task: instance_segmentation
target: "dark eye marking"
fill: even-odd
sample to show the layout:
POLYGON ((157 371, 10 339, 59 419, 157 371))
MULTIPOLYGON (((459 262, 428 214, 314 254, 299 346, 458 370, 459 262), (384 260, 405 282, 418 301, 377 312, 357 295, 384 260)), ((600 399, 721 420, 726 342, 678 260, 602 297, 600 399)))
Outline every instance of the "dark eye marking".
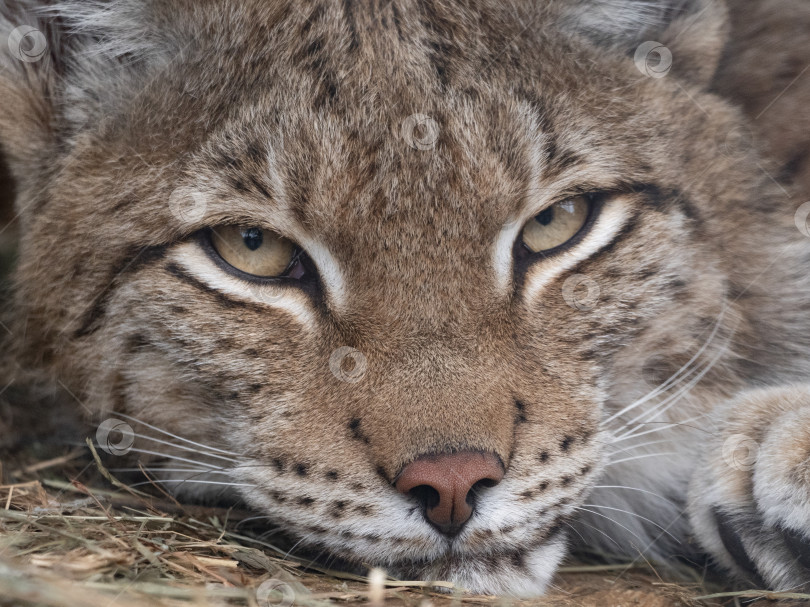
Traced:
POLYGON ((259 313, 265 313, 266 309, 257 304, 237 299, 231 299, 219 291, 210 288, 205 284, 189 274, 175 263, 171 262, 165 265, 166 272, 179 280, 212 298, 221 306, 228 309, 241 308, 249 309, 259 313))
POLYGON ((148 266, 164 259, 167 247, 163 245, 158 246, 134 247, 126 252, 117 266, 111 272, 111 276, 117 278, 110 280, 106 287, 93 299, 94 303, 82 318, 78 328, 74 333, 74 338, 81 338, 92 334, 103 325, 98 321, 106 314, 110 299, 116 287, 125 276, 131 275, 148 266))

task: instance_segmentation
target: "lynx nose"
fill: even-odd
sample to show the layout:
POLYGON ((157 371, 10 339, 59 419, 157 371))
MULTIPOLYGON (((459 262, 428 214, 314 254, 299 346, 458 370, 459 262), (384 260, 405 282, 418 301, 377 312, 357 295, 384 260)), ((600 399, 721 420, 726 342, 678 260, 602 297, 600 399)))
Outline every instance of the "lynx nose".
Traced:
POLYGON ((425 516, 432 525, 442 533, 451 536, 458 534, 472 514, 475 506, 475 498, 480 489, 497 485, 504 477, 504 469, 500 459, 495 454, 467 451, 448 454, 422 456, 406 466, 402 471, 395 482, 396 489, 403 494, 412 496, 423 506, 425 516))

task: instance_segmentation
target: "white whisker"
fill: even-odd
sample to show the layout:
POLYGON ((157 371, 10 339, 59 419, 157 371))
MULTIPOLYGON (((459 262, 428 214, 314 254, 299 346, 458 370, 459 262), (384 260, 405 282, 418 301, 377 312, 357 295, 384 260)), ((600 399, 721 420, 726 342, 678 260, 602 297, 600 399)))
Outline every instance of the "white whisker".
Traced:
POLYGON ((648 518, 631 511, 619 508, 594 504, 582 504, 582 506, 589 508, 597 508, 620 512, 632 516, 649 523, 668 535, 678 543, 682 543, 678 539, 659 524, 648 518))
POLYGON ((651 495, 658 498, 669 502, 673 502, 673 500, 651 491, 639 488, 619 485, 597 485, 592 488, 595 489, 620 489, 633 491, 640 492, 651 495))
POLYGON ((176 456, 166 454, 166 453, 157 452, 136 448, 130 448, 129 452, 139 453, 167 458, 167 459, 179 461, 200 466, 204 466, 212 470, 224 470, 227 468, 219 467, 207 463, 176 456))
POLYGON ((591 514, 603 518, 624 529, 638 540, 643 543, 643 540, 634 532, 624 525, 613 519, 605 515, 588 509, 584 507, 577 507, 576 510, 590 513, 591 514))
POLYGON ((719 329, 723 317, 725 313, 726 306, 724 305, 720 312, 712 330, 706 340, 693 357, 663 383, 649 392, 643 397, 633 402, 603 421, 602 424, 604 426, 653 398, 666 391, 676 383, 678 383, 686 378, 679 378, 679 376, 692 366, 708 347, 713 340, 719 329))
POLYGON ((605 466, 606 467, 630 461, 633 461, 650 457, 655 457, 667 455, 681 455, 677 452, 658 452, 654 453, 649 453, 621 459, 613 461, 608 462, 605 466))
MULTIPOLYGON (((667 443, 672 443, 674 438, 665 438, 631 445, 623 447, 618 447, 609 453, 610 456, 620 452, 625 453, 641 448, 658 444, 667 443)), ((608 447, 612 447, 621 441, 616 441, 613 443, 608 443, 608 447)))
POLYGON ((132 467, 128 468, 110 468, 110 472, 141 472, 145 471, 151 473, 169 472, 174 473, 180 473, 187 472, 209 474, 231 474, 230 470, 209 470, 185 468, 147 468, 149 467, 137 468, 132 467))
POLYGON ((242 524, 256 520, 272 520, 272 517, 268 515, 259 515, 242 519, 236 523, 237 527, 242 524))
POLYGON ((290 548, 282 558, 282 560, 286 560, 299 545, 315 535, 315 533, 313 532, 304 536, 290 548))
POLYGON ((130 487, 134 487, 159 483, 164 484, 176 483, 181 484, 188 483, 227 486, 256 487, 256 484, 244 483, 237 483, 191 479, 151 479, 153 480, 136 483, 128 486, 130 487))
POLYGON ((582 541, 583 545, 587 545, 587 543, 585 539, 573 525, 566 521, 562 521, 564 525, 568 527, 578 535, 582 541))
MULTIPOLYGON (((613 543, 621 550, 621 545, 613 538, 609 535, 603 530, 580 519, 576 519, 576 524, 584 525, 603 535, 610 541, 613 543)), ((568 523, 564 523, 573 529, 574 527, 568 523)), ((587 545, 587 542, 584 543, 587 545)))
POLYGON ((194 453, 197 453, 206 457, 218 459, 234 463, 240 463, 240 460, 225 456, 216 454, 214 454, 199 450, 192 447, 188 447, 138 433, 133 433, 134 437, 173 447, 182 450, 194 453))
POLYGON ((705 412, 699 415, 680 422, 657 421, 639 422, 638 426, 649 425, 657 425, 658 427, 648 430, 624 436, 614 442, 617 443, 657 432, 661 432, 674 427, 681 426, 687 427, 693 430, 704 432, 712 436, 714 433, 704 428, 688 425, 707 416, 705 412))
MULTIPOLYGON (((727 343, 703 368, 697 375, 697 376, 684 386, 676 393, 668 397, 648 411, 644 412, 628 422, 624 426, 625 428, 633 424, 637 424, 641 420, 647 417, 647 421, 652 420, 662 415, 682 398, 686 394, 694 388, 702 379, 716 364, 727 351, 728 345, 727 343)), ((633 432, 639 428, 635 426, 616 438, 619 441, 628 436, 632 436, 633 432)))
POLYGON ((175 439, 182 441, 207 450, 233 456, 239 458, 245 455, 203 444, 182 437, 152 425, 132 416, 122 413, 117 412, 113 414, 137 423, 175 439))

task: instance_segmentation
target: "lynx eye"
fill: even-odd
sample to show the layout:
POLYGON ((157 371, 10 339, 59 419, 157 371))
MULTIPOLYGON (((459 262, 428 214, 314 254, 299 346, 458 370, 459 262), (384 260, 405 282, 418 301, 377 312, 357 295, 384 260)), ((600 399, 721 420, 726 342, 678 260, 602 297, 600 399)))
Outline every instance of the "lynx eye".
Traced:
POLYGON ((297 264, 299 251, 291 241, 273 232, 256 227, 230 226, 220 226, 211 229, 210 236, 212 246, 225 262, 244 273, 263 278, 291 275, 297 264))
POLYGON ((547 208, 538 214, 525 225, 522 232, 522 243, 530 252, 537 253, 548 251, 564 244, 578 234, 587 221, 590 214, 592 204, 589 197, 583 195, 566 199, 547 208))

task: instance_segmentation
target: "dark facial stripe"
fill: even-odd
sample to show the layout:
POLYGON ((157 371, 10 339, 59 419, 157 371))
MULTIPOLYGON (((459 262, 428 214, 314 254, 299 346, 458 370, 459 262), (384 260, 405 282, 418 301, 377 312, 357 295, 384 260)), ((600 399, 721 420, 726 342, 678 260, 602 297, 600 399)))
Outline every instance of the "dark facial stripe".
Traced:
POLYGON ((653 184, 636 185, 633 189, 644 196, 646 204, 655 209, 662 212, 670 212, 675 209, 680 210, 683 215, 691 220, 700 220, 700 213, 690 199, 681 191, 677 189, 663 188, 653 184))
POLYGON ((189 274, 175 263, 171 262, 165 265, 166 272, 179 280, 212 298, 216 303, 223 307, 231 309, 236 308, 246 308, 259 313, 266 312, 263 307, 254 303, 229 298, 224 294, 216 290, 209 287, 204 283, 189 274))
POLYGON ((83 317, 79 328, 74 333, 73 338, 79 338, 87 336, 95 332, 100 326, 99 320, 106 314, 106 310, 113 293, 120 283, 121 278, 133 274, 143 268, 163 259, 167 248, 162 245, 151 247, 143 247, 131 250, 123 256, 123 260, 113 270, 106 286, 95 299, 92 306, 83 317))

